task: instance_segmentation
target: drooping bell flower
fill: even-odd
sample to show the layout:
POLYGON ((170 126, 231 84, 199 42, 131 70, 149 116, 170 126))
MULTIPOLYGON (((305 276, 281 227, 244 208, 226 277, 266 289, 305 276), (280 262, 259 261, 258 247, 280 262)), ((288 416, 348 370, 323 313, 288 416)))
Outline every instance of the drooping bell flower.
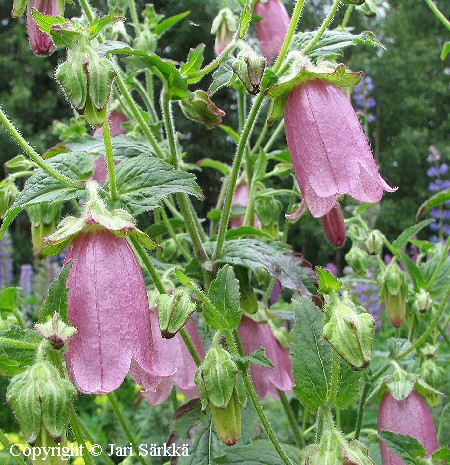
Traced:
MULTIPOLYGON (((386 430, 398 434, 411 436, 421 442, 424 446, 428 456, 430 456, 438 449, 438 445, 434 421, 427 405, 425 401, 417 391, 413 390, 404 400, 396 400, 390 392, 385 393, 379 407, 378 418, 378 431, 386 430)), ((404 462, 393 452, 392 452, 384 441, 380 440, 381 457, 383 465, 404 465, 404 462)))
POLYGON ((306 204, 314 218, 321 217, 328 213, 335 206, 339 196, 347 194, 362 202, 376 202, 380 200, 384 191, 395 192, 380 176, 368 142, 349 100, 339 88, 325 80, 315 79, 294 87, 288 94, 284 114, 287 143, 291 156, 296 178, 302 194, 302 202, 298 210, 287 218, 298 218, 306 204))
POLYGON ((346 230, 343 213, 341 208, 339 204, 336 204, 328 213, 321 217, 322 226, 324 233, 331 245, 335 247, 340 247, 345 243, 346 237, 346 230))
POLYGON ((68 303, 68 318, 70 323, 77 328, 77 334, 69 341, 66 356, 67 367, 71 380, 82 393, 108 393, 120 386, 128 372, 132 359, 141 367, 150 372, 170 374, 169 370, 159 363, 153 342, 149 319, 149 309, 146 289, 140 267, 131 248, 126 240, 97 225, 78 234, 72 243, 67 253, 65 262, 74 261, 66 283, 69 290, 68 303))
POLYGON ((32 15, 32 10, 34 9, 43 14, 56 17, 63 14, 60 0, 30 0, 27 6, 27 29, 29 41, 32 51, 37 55, 45 56, 50 55, 55 51, 56 47, 49 35, 41 31, 32 15))
MULTIPOLYGON (((242 182, 238 184, 235 190, 232 201, 232 205, 238 205, 243 207, 247 207, 249 199, 249 188, 246 182, 242 182)), ((242 226, 244 221, 244 216, 240 215, 230 219, 230 228, 238 228, 242 226)), ((254 227, 259 229, 262 226, 259 220, 256 216, 254 222, 254 227)))
POLYGON ((261 1, 256 2, 255 10, 255 14, 264 19, 255 23, 255 29, 262 55, 270 62, 278 55, 289 27, 290 20, 288 12, 280 0, 271 0, 261 1))
POLYGON ((218 56, 225 50, 228 45, 232 40, 238 26, 238 19, 231 9, 227 7, 220 10, 216 17, 214 18, 211 29, 211 34, 215 35, 215 43, 214 47, 215 55, 218 56))
POLYGON ((249 318, 243 317, 238 329, 242 342, 244 350, 247 355, 261 348, 264 348, 266 357, 272 362, 274 368, 263 367, 258 365, 251 365, 251 375, 254 386, 259 398, 270 397, 277 399, 279 398, 277 390, 288 391, 292 390, 293 385, 292 374, 292 365, 289 356, 289 350, 281 347, 272 332, 268 324, 260 324, 255 322, 249 318))
MULTIPOLYGON (((150 404, 158 404, 166 400, 175 385, 189 400, 199 396, 198 390, 194 381, 194 378, 197 367, 179 333, 169 340, 162 337, 159 329, 158 316, 154 310, 150 314, 151 327, 154 349, 160 357, 164 358, 166 370, 171 373, 161 376, 153 371, 147 371, 140 367, 136 362, 132 362, 130 373, 131 377, 144 389, 141 393, 147 399, 150 404)), ((198 332, 194 322, 190 319, 185 327, 200 357, 204 358, 204 349, 198 332)))
MULTIPOLYGON (((99 185, 103 185, 108 177, 106 159, 104 156, 99 156, 95 159, 94 166, 94 171, 91 178, 96 181, 97 181, 99 185)), ((120 125, 128 120, 126 118, 122 113, 118 111, 112 111, 108 118, 110 127, 110 132, 111 136, 124 134, 127 132, 120 125)), ((103 137, 103 131, 102 127, 98 127, 93 133, 93 137, 103 137)))

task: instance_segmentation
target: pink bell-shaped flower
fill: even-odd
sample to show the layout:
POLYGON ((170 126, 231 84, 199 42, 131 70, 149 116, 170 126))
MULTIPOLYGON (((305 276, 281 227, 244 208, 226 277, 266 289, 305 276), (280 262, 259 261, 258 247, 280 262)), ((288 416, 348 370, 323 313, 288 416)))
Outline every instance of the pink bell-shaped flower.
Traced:
MULTIPOLYGON (((235 190, 232 201, 232 205, 239 205, 245 207, 248 205, 249 197, 249 188, 246 182, 242 182, 238 184, 235 190)), ((231 218, 230 223, 230 228, 238 228, 242 226, 244 221, 244 216, 242 215, 231 218)), ((254 227, 259 229, 261 226, 259 219, 255 216, 254 223, 254 227)))
POLYGON ((267 396, 277 399, 279 398, 277 390, 288 391, 292 390, 293 385, 292 372, 292 365, 289 356, 289 350, 281 347, 272 332, 268 324, 260 324, 255 322, 249 318, 245 317, 241 321, 240 325, 238 329, 242 342, 244 350, 247 355, 261 348, 264 348, 266 357, 272 362, 274 368, 269 368, 256 365, 251 365, 251 375, 254 386, 259 398, 261 399, 267 396))
POLYGON ((376 202, 380 200, 384 191, 392 192, 396 190, 390 187, 380 176, 368 142, 349 100, 339 88, 327 81, 315 79, 294 87, 288 95, 284 112, 286 137, 295 173, 302 195, 302 202, 298 211, 288 217, 292 219, 299 217, 306 203, 313 217, 321 217, 329 212, 335 205, 339 196, 347 194, 362 202, 376 202))
POLYGON ((127 374, 132 360, 145 370, 158 373, 170 374, 154 349, 150 328, 148 300, 145 285, 140 267, 126 239, 98 226, 94 229, 79 233, 73 241, 67 253, 65 263, 74 260, 66 283, 69 290, 68 303, 68 317, 70 324, 77 328, 77 334, 69 341, 66 356, 67 367, 71 380, 80 391, 86 393, 108 393, 120 386, 127 374))
POLYGON ((335 247, 340 247, 345 243, 346 237, 346 230, 343 213, 341 208, 339 204, 336 204, 328 213, 321 217, 322 226, 324 233, 331 245, 335 247))
POLYGON ((257 1, 255 8, 255 14, 264 19, 255 23, 255 29, 262 55, 270 62, 278 55, 289 27, 290 20, 288 12, 280 0, 269 0, 265 1, 257 1))
MULTIPOLYGON (((137 363, 132 362, 130 373, 131 377, 143 388, 142 395, 147 398, 150 404, 158 404, 166 400, 175 385, 189 400, 200 396, 194 381, 194 378, 197 367, 179 333, 170 339, 164 339, 160 333, 157 312, 151 311, 150 317, 154 349, 158 354, 162 358, 167 362, 165 367, 171 374, 162 373, 162 376, 153 371, 149 372, 140 367, 137 363)), ((185 326, 186 330, 198 352, 199 356, 203 358, 205 354, 202 342, 194 322, 190 319, 185 326)))
POLYGON ((37 55, 41 55, 45 56, 50 55, 54 52, 56 48, 50 36, 40 30, 40 29, 32 15, 32 10, 34 9, 43 14, 55 17, 63 13, 60 8, 60 0, 30 0, 27 6, 27 29, 29 41, 32 51, 37 55))

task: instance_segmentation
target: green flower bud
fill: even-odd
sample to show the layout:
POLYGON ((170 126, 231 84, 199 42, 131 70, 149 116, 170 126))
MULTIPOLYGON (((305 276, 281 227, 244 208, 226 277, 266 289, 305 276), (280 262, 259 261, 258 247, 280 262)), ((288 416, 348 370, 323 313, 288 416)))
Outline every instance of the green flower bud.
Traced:
POLYGON ((153 33, 152 33, 150 29, 145 27, 137 35, 134 41, 134 47, 137 49, 142 50, 150 54, 155 53, 157 45, 158 37, 153 33))
POLYGON ((365 0, 363 4, 356 6, 356 10, 365 15, 366 16, 371 17, 376 16, 377 10, 377 5, 376 0, 365 0))
POLYGON ((354 369, 359 370, 364 368, 370 365, 375 321, 372 316, 364 311, 361 313, 362 307, 357 307, 345 294, 341 300, 337 295, 325 296, 326 300, 324 311, 329 321, 324 325, 323 332, 323 336, 338 354, 351 365, 354 369))
POLYGON ((128 8, 128 0, 108 0, 108 4, 109 10, 111 15, 116 16, 125 16, 128 8))
MULTIPOLYGON (((60 456, 56 454, 49 453, 46 456, 46 451, 51 451, 50 447, 58 447, 58 444, 52 439, 44 428, 41 431, 37 439, 31 454, 31 458, 33 465, 67 465, 67 459, 65 460, 60 456)), ((60 448, 66 446, 66 439, 64 436, 59 444, 60 448)))
POLYGON ((190 97, 180 100, 180 104, 184 114, 189 119, 203 123, 209 128, 222 124, 222 118, 226 113, 215 105, 210 99, 207 93, 202 90, 198 90, 190 94, 190 97))
POLYGON ((425 289, 421 288, 417 294, 416 292, 414 305, 421 313, 425 313, 426 312, 431 308, 433 304, 433 300, 432 300, 430 295, 429 292, 425 291, 425 289))
POLYGON ((255 95, 260 92, 260 86, 263 74, 264 74, 266 64, 266 60, 255 52, 249 47, 245 47, 238 55, 232 66, 233 70, 244 85, 246 89, 250 94, 255 95))
POLYGON ((162 256, 165 262, 171 262, 177 259, 177 257, 181 254, 180 250, 173 239, 171 238, 167 240, 162 244, 163 249, 162 256))
POLYGON ((366 252, 358 247, 353 245, 350 250, 345 256, 345 259, 351 267, 356 274, 360 275, 365 275, 368 264, 368 256, 366 252))
POLYGON ((190 293, 184 289, 178 289, 171 295, 166 295, 162 294, 157 297, 156 301, 158 308, 158 316, 161 333, 164 338, 170 339, 185 325, 196 308, 196 304, 191 299, 190 293))
POLYGON ((32 444, 36 443, 40 433, 45 429, 55 442, 59 442, 63 436, 68 419, 69 411, 73 399, 76 395, 76 389, 68 380, 62 379, 58 370, 49 362, 44 360, 36 363, 24 372, 12 378, 7 390, 6 400, 12 408, 20 424, 22 430, 28 443, 32 444))
POLYGON ((282 204, 278 200, 273 197, 264 197, 257 200, 255 204, 255 208, 256 214, 261 224, 261 229, 272 237, 274 238, 278 238, 278 223, 280 214, 282 210, 282 204))
POLYGON ((403 323, 406 317, 406 304, 408 288, 406 275, 402 272, 396 263, 392 261, 383 272, 379 275, 378 280, 380 297, 380 301, 384 301, 387 313, 392 324, 396 327, 400 327, 403 323))
POLYGON ((242 309, 246 312, 250 314, 255 314, 258 310, 258 302, 249 278, 249 271, 247 268, 240 266, 235 266, 234 269, 235 275, 239 282, 240 300, 240 304, 242 309))
POLYGON ((26 210, 31 222, 31 229, 33 248, 34 252, 37 254, 44 248, 44 238, 54 232, 60 216, 61 204, 57 202, 53 204, 38 204, 29 206, 26 210))
POLYGON ((7 211, 12 205, 19 194, 19 191, 16 186, 13 180, 9 177, 0 182, 0 217, 4 217, 7 211))
POLYGON ((22 155, 18 155, 7 161, 4 165, 6 171, 10 174, 17 173, 25 171, 33 170, 37 165, 32 161, 28 159, 22 155))
POLYGON ((213 423, 218 437, 227 445, 235 445, 239 438, 241 433, 241 407, 236 390, 235 388, 229 402, 225 408, 217 407, 211 404, 211 410, 213 423))
POLYGON ((368 235, 364 242, 365 245, 368 253, 371 255, 377 255, 381 251, 384 241, 384 235, 378 230, 372 230, 368 235))

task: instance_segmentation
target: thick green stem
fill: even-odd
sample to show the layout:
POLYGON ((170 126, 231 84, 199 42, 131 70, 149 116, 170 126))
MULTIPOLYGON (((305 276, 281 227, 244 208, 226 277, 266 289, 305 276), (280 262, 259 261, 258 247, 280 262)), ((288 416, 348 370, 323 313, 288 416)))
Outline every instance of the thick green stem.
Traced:
POLYGON ((214 255, 214 259, 220 258, 222 253, 230 215, 232 200, 238 177, 242 161, 249 138, 265 95, 261 92, 256 98, 243 129, 237 149, 230 177, 228 189, 224 204, 223 211, 220 222, 218 236, 214 255))
POLYGON ((266 144, 263 149, 263 150, 266 154, 270 149, 277 138, 284 128, 284 119, 280 121, 280 122, 274 131, 266 144))
POLYGON ((108 118, 103 125, 103 135, 105 150, 107 169, 110 188, 111 195, 111 199, 114 200, 118 198, 115 179, 114 162, 113 153, 109 123, 108 118))
MULTIPOLYGON (((11 450, 14 446, 8 439, 2 430, 0 428, 0 442, 3 446, 6 451, 10 452, 11 450)), ((17 454, 16 450, 19 451, 19 450, 18 446, 12 455, 11 453, 10 456, 17 464, 22 465, 27 465, 26 459, 22 458, 22 456, 18 455, 17 454)))
POLYGON ((342 22, 340 26, 340 30, 343 31, 347 25, 351 15, 353 11, 355 6, 353 4, 349 4, 351 5, 348 5, 342 22))
POLYGON ((92 21, 94 18, 95 17, 89 4, 87 0, 79 0, 80 2, 80 4, 85 15, 89 22, 93 22, 92 21))
POLYGON ((370 382, 366 382, 364 385, 359 405, 355 430, 355 439, 358 439, 361 431, 362 421, 364 412, 364 408, 366 400, 371 384, 370 382))
POLYGON ((158 120, 158 116, 155 109, 153 104, 147 92, 144 88, 143 86, 137 78, 134 78, 133 83, 134 81, 136 91, 138 92, 147 107, 148 113, 151 123, 157 123, 158 120))
POLYGON ((72 405, 70 412, 70 424, 78 445, 82 447, 82 454, 84 461, 85 465, 92 465, 92 462, 89 450, 86 445, 83 435, 81 431, 79 420, 72 405))
POLYGON ((278 394, 286 414, 297 444, 301 448, 305 447, 306 444, 296 418, 292 409, 284 392, 278 389, 277 390, 278 394))
POLYGON ((425 2, 433 12, 436 16, 444 25, 449 31, 450 29, 450 22, 444 15, 437 7, 432 0, 424 0, 425 2))
POLYGON ((44 159, 32 148, 9 119, 0 107, 0 121, 8 132, 29 158, 33 161, 46 173, 66 186, 79 189, 83 187, 81 183, 62 174, 46 163, 44 159))
POLYGON ((129 7, 130 11, 131 18, 136 31, 140 30, 139 29, 139 20, 136 8, 136 5, 134 0, 128 0, 129 7))
POLYGON ((321 26, 315 35, 302 51, 303 54, 307 54, 311 51, 320 39, 325 31, 332 21, 334 16, 337 11, 340 4, 341 0, 335 0, 331 8, 329 13, 323 22, 321 26))
POLYGON ((433 319, 428 326, 424 333, 406 350, 394 357, 395 360, 398 360, 404 357, 413 351, 418 347, 426 340, 437 325, 442 314, 448 302, 450 294, 450 286, 449 284, 445 293, 442 301, 433 319))
POLYGON ((288 30, 279 54, 275 63, 272 70, 276 73, 279 71, 282 65, 283 61, 287 54, 298 23, 300 18, 304 3, 304 0, 298 0, 293 11, 288 30))
POLYGON ((206 66, 195 73, 189 76, 189 81, 196 82, 209 73, 215 70, 229 53, 236 47, 237 41, 237 37, 235 36, 225 49, 212 61, 206 66))
MULTIPOLYGON (((86 438, 91 444, 95 444, 95 441, 92 435, 91 435, 86 427, 78 417, 77 416, 78 421, 83 433, 86 438)), ((107 465, 115 465, 114 463, 106 452, 102 449, 100 456, 101 456, 107 465)))
POLYGON ((180 331, 180 334, 189 352, 197 366, 201 366, 202 361, 190 337, 187 332, 183 327, 180 331))
POLYGON ((178 248, 186 259, 186 260, 190 261, 192 257, 190 255, 185 249, 179 240, 172 227, 170 223, 164 208, 162 208, 158 211, 160 211, 162 219, 167 229, 169 234, 178 248))
POLYGON ((139 462, 143 465, 148 465, 140 454, 138 446, 131 433, 121 412, 114 392, 107 393, 107 395, 114 413, 122 428, 126 436, 132 447, 135 454, 138 458, 139 462))

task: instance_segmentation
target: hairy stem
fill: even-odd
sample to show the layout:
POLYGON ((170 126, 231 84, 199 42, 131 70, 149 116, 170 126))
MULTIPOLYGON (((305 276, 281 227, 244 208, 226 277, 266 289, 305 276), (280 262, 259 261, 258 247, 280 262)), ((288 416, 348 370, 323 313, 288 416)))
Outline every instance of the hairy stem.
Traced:
POLYGON ((450 29, 450 22, 438 8, 432 0, 424 0, 425 2, 435 15, 444 25, 449 31, 450 29))
POLYGON ((91 456, 89 450, 86 445, 83 435, 81 431, 79 420, 72 405, 70 412, 70 424, 75 437, 77 442, 82 448, 82 454, 85 464, 86 465, 92 465, 91 456))
POLYGON ((103 125, 103 136, 105 149, 108 177, 110 187, 111 195, 111 199, 115 200, 118 198, 115 179, 114 162, 113 153, 109 123, 109 119, 106 119, 103 125))
POLYGON ((306 444, 296 418, 287 398, 285 393, 281 390, 277 389, 278 394, 286 414, 294 436, 296 442, 299 447, 303 448, 306 444))

